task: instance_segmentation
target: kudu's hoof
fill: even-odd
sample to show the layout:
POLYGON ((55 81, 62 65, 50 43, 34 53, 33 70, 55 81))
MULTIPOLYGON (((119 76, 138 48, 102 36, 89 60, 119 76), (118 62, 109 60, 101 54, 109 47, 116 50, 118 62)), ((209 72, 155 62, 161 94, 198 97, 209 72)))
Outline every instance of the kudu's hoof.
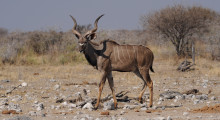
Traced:
POLYGON ((140 97, 139 101, 142 105, 143 103, 143 99, 141 98, 140 97))
POLYGON ((92 109, 95 110, 99 109, 98 108, 98 106, 96 106, 92 109))

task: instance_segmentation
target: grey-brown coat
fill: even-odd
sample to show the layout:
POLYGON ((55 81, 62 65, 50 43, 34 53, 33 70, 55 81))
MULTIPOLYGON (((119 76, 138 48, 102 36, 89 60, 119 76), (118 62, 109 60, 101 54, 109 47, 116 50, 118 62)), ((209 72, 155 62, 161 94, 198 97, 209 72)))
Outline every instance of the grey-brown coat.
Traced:
POLYGON ((99 92, 97 102, 95 106, 96 110, 98 108, 102 91, 103 87, 105 83, 106 79, 108 79, 109 85, 113 96, 115 108, 117 107, 117 101, 115 96, 114 85, 112 74, 112 71, 127 72, 133 72, 144 81, 144 85, 142 90, 139 96, 139 101, 142 102, 142 96, 147 86, 149 87, 150 93, 150 102, 149 106, 152 106, 153 100, 153 83, 150 77, 149 71, 150 69, 153 73, 154 72, 152 67, 153 63, 154 56, 152 51, 148 48, 140 45, 121 45, 114 41, 110 40, 103 40, 102 42, 98 43, 97 43, 93 41, 96 37, 96 33, 95 32, 97 31, 98 25, 97 26, 98 20, 104 15, 100 15, 96 20, 94 24, 95 28, 87 32, 86 34, 82 35, 77 31, 76 30, 77 23, 75 19, 71 16, 75 24, 72 30, 75 35, 79 40, 78 42, 79 44, 79 51, 83 53, 89 64, 93 66, 100 71, 101 71, 102 75, 101 80, 99 86, 99 92))

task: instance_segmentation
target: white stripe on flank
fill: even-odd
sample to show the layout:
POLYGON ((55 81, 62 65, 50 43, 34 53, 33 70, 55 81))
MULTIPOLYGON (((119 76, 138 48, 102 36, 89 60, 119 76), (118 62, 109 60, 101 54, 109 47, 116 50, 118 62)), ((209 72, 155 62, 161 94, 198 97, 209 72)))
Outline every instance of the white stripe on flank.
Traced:
MULTIPOLYGON (((133 45, 134 52, 134 56, 136 53, 134 46, 133 45)), ((136 57, 137 56, 135 56, 135 57, 136 57)))
POLYGON ((123 55, 124 60, 126 61, 126 59, 124 55, 124 48, 123 50, 121 45, 121 51, 123 55))
POLYGON ((114 51, 114 56, 116 62, 116 56, 115 52, 116 52, 115 50, 115 46, 113 47, 114 51))
POLYGON ((118 46, 117 45, 118 57, 120 62, 123 63, 120 58, 118 46))
POLYGON ((130 53, 128 52, 127 45, 126 46, 126 50, 128 54, 130 60, 130 53))

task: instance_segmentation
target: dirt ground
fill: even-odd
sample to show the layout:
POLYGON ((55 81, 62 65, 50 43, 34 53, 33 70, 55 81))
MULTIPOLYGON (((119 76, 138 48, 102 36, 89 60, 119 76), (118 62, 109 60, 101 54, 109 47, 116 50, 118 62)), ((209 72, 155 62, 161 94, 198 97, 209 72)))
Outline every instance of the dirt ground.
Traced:
MULTIPOLYGON (((13 118, 17 116, 26 116, 35 120, 41 119, 45 120, 78 119, 98 119, 96 120, 105 119, 109 120, 112 119, 126 119, 131 120, 136 119, 140 120, 153 119, 166 119, 181 120, 192 119, 215 120, 220 119, 220 112, 219 108, 220 102, 220 76, 219 71, 220 66, 219 62, 213 62, 208 65, 198 64, 193 68, 196 69, 186 72, 180 72, 176 70, 178 65, 172 61, 156 60, 153 66, 155 73, 150 73, 152 79, 154 83, 154 98, 153 96, 154 103, 153 108, 142 109, 138 101, 131 100, 133 102, 118 102, 118 109, 114 110, 107 110, 110 115, 101 115, 100 113, 105 111, 103 108, 103 103, 101 103, 98 110, 91 110, 74 107, 66 107, 70 104, 65 100, 75 99, 76 94, 81 94, 83 100, 87 97, 92 98, 96 98, 98 93, 98 84, 100 80, 100 73, 92 67, 86 64, 58 66, 0 66, 0 99, 8 99, 8 104, 18 104, 22 111, 17 114, 2 114, 3 108, 0 107, 1 114, 0 115, 0 119, 4 119, 13 118), (195 98, 185 99, 167 99, 160 102, 160 94, 167 91, 176 91, 181 93, 194 89, 199 90, 200 94, 207 94, 208 99, 195 102, 195 98), (38 111, 34 105, 38 103, 43 103, 44 109, 38 111), (136 108, 124 109, 124 105, 136 105, 136 108), (56 103, 58 99, 64 99, 64 102, 60 102, 56 103), (27 85, 18 86, 23 83, 27 83, 27 85), (36 113, 36 115, 31 114, 31 111, 36 113), (83 94, 86 89, 87 95, 83 94), (9 90, 12 93, 6 94, 9 90), (170 106, 162 109, 163 106, 170 106), (17 85, 18 87, 13 90, 17 85)), ((132 73, 125 73, 113 72, 115 88, 116 93, 123 91, 129 91, 127 95, 129 98, 138 97, 139 94, 143 85, 142 81, 132 73)), ((102 92, 102 98, 112 93, 111 92, 107 81, 102 92)), ((147 89, 144 96, 145 97, 149 94, 149 90, 147 89)), ((147 98, 147 104, 149 104, 149 100, 147 98)))

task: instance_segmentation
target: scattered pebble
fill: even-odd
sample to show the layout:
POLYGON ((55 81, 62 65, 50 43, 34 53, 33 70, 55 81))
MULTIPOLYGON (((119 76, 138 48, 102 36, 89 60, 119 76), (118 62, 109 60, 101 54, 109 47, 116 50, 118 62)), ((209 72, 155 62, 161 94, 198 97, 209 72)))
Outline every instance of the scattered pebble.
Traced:
POLYGON ((93 106, 91 103, 86 103, 83 107, 83 109, 90 109, 88 110, 92 111, 94 107, 93 106))
POLYGON ((114 102, 112 98, 111 100, 104 103, 103 106, 104 106, 103 110, 114 110, 115 109, 114 106, 114 102))
POLYGON ((211 100, 216 100, 216 98, 217 97, 213 96, 212 95, 211 100))
POLYGON ((172 120, 171 116, 169 116, 168 115, 167 120, 172 120))
POLYGON ((25 82, 24 81, 21 85, 22 87, 26 87, 28 84, 25 82))
POLYGON ((56 90, 60 89, 60 85, 56 84, 54 87, 54 90, 56 90))
POLYGON ((183 112, 183 115, 186 116, 190 113, 187 112, 183 112))
POLYGON ((6 83, 10 82, 10 80, 6 79, 5 80, 1 80, 2 83, 6 83))

